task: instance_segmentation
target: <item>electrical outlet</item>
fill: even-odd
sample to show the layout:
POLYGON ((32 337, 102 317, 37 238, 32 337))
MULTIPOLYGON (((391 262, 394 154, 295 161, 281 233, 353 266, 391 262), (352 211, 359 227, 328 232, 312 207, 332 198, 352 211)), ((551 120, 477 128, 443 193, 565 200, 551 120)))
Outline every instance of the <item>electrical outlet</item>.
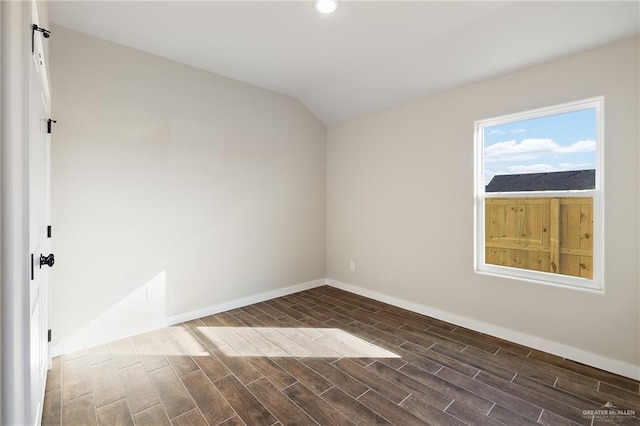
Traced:
POLYGON ((356 268, 356 266, 355 262, 351 261, 350 264, 350 271, 354 272, 356 268))
POLYGON ((146 290, 146 301, 148 302, 153 300, 153 290, 149 287, 147 287, 146 290))

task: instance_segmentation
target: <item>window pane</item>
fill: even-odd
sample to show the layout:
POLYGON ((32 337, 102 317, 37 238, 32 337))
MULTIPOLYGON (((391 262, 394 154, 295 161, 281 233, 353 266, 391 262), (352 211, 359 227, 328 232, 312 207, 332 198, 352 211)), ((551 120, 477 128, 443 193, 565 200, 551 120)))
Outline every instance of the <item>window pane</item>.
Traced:
POLYGON ((596 150, 597 128, 595 107, 581 110, 484 127, 483 141, 484 181, 486 192, 506 192, 525 191, 582 190, 595 189, 596 150))
POLYGON ((485 199, 485 263, 490 264, 592 279, 593 275, 593 197, 533 197, 529 198, 503 197, 485 199))

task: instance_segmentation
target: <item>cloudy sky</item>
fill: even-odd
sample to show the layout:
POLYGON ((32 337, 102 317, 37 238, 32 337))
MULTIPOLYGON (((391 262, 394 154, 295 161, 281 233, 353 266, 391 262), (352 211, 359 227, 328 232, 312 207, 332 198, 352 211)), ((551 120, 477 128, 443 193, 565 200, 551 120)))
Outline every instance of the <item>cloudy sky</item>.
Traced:
POLYGON ((596 164, 596 119, 595 108, 488 127, 485 128, 484 139, 484 174, 485 186, 496 175, 594 169, 596 164))

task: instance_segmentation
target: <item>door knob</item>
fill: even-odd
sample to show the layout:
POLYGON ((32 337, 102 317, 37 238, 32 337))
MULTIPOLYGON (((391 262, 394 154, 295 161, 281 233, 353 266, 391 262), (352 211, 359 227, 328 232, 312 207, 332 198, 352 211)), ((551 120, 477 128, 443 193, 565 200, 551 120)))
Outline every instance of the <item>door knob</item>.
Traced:
POLYGON ((47 256, 45 256, 41 254, 40 259, 40 268, 44 265, 51 267, 53 266, 55 262, 55 258, 53 253, 52 253, 47 256))

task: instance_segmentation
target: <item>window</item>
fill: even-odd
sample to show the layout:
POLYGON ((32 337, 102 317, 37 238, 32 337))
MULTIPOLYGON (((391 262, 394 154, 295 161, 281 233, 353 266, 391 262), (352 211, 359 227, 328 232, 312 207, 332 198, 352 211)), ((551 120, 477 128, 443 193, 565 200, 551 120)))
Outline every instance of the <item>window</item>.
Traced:
POLYGON ((602 223, 603 133, 603 98, 597 98, 475 122, 476 159, 476 182, 475 267, 477 272, 503 276, 546 284, 596 290, 603 290, 603 227, 602 223))

